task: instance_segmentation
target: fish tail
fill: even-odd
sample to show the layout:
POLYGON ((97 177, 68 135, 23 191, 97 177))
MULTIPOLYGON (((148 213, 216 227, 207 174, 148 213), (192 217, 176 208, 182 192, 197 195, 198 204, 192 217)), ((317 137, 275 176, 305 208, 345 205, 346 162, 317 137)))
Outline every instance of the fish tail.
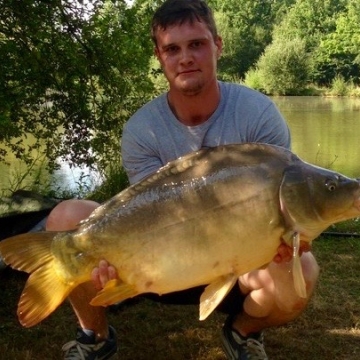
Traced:
POLYGON ((41 232, 37 233, 29 233, 23 234, 9 238, 0 242, 0 254, 3 258, 6 264, 17 270, 24 271, 31 274, 28 279, 20 299, 18 306, 18 317, 21 324, 26 327, 30 327, 35 325, 52 313, 64 300, 76 285, 62 281, 56 273, 55 268, 55 259, 51 251, 51 243, 56 233, 52 232, 41 232))

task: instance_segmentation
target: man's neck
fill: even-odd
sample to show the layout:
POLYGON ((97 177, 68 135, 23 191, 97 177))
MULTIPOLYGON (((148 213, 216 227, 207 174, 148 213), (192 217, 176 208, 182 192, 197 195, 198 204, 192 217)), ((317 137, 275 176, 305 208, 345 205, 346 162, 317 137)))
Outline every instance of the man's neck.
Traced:
POLYGON ((205 92, 202 92, 196 95, 186 95, 179 93, 170 90, 168 94, 168 100, 170 108, 178 120, 185 125, 190 126, 200 125, 208 120, 218 107, 220 100, 220 92, 218 84, 205 92))

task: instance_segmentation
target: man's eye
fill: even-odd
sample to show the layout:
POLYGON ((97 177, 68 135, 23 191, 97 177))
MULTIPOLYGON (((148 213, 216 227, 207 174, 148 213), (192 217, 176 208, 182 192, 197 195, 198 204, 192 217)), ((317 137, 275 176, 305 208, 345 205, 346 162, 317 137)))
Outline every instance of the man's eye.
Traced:
POLYGON ((194 48, 197 48, 201 46, 202 43, 199 41, 195 42, 194 42, 190 45, 194 48))
POLYGON ((170 53, 175 53, 176 52, 178 48, 174 46, 175 47, 170 47, 166 48, 165 52, 170 53))

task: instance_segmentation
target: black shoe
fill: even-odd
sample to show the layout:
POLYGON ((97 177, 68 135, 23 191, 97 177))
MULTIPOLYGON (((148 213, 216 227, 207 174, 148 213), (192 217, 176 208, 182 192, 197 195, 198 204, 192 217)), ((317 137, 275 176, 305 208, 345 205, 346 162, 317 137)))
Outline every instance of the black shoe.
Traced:
POLYGON ((109 338, 105 340, 98 342, 95 341, 95 334, 87 335, 82 329, 78 328, 77 333, 77 338, 65 344, 62 349, 65 353, 64 358, 66 360, 107 360, 112 358, 116 354, 117 350, 117 346, 116 333, 113 327, 109 326, 109 338))
POLYGON ((240 335, 237 331, 232 328, 233 317, 228 317, 223 327, 222 332, 222 341, 223 349, 227 356, 228 360, 269 360, 265 352, 263 342, 263 334, 262 332, 250 334, 247 338, 240 335))

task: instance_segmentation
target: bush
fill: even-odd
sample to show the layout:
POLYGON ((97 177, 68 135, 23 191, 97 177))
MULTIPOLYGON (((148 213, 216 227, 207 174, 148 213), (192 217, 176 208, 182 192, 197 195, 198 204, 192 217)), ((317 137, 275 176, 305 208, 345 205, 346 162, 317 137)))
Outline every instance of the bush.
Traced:
POLYGON ((245 75, 245 80, 244 78, 243 84, 253 89, 260 91, 264 91, 263 81, 261 73, 258 69, 254 68, 251 68, 245 75))
POLYGON ((360 88, 358 85, 357 87, 354 85, 353 85, 350 90, 350 96, 356 97, 360 97, 360 88))
POLYGON ((277 95, 291 95, 300 94, 305 91, 309 79, 310 63, 305 47, 305 41, 299 38, 291 39, 280 38, 274 40, 272 44, 267 47, 264 53, 260 58, 257 65, 261 82, 266 93, 277 95))
POLYGON ((347 83, 342 75, 336 75, 332 81, 331 86, 331 94, 337 96, 346 96, 348 93, 348 85, 347 83))
POLYGON ((102 181, 93 191, 88 194, 87 198, 101 203, 109 199, 129 186, 128 178, 120 160, 114 160, 108 167, 107 169, 103 171, 101 175, 102 181))

